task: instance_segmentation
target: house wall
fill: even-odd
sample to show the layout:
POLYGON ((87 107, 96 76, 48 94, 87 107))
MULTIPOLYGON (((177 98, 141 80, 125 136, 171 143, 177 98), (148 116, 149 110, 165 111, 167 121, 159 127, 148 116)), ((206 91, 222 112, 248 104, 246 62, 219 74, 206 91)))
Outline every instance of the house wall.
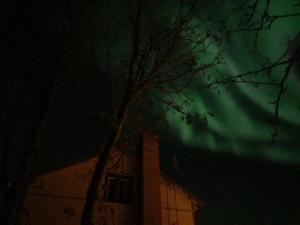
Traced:
MULTIPOLYGON (((194 216, 193 201, 188 194, 175 184, 160 176, 159 165, 158 142, 157 137, 151 135, 145 138, 141 147, 144 154, 137 154, 137 150, 115 150, 110 157, 106 171, 108 173, 131 177, 133 185, 133 198, 130 204, 115 203, 102 201, 106 185, 106 179, 101 183, 99 191, 99 198, 96 203, 93 218, 94 225, 194 225, 194 216)), ((29 187, 28 192, 24 200, 23 209, 22 213, 19 219, 21 225, 79 225, 82 211, 84 205, 85 195, 95 165, 96 159, 92 159, 50 173, 36 178, 29 187)))
POLYGON ((163 225, 195 225, 195 207, 192 200, 188 194, 182 190, 179 186, 174 183, 170 182, 166 179, 162 178, 160 187, 161 191, 161 197, 162 217, 163 225))
POLYGON ((137 214, 138 200, 137 195, 138 171, 138 167, 136 154, 133 150, 125 152, 123 151, 119 151, 119 155, 115 156, 107 170, 108 173, 131 177, 133 186, 133 198, 130 204, 117 203, 103 202, 105 179, 103 178, 102 187, 99 191, 100 198, 95 207, 96 207, 94 215, 94 224, 96 225, 100 224, 111 225, 137 225, 137 214))
MULTIPOLYGON (((50 173, 37 178, 30 186, 27 194, 24 200, 23 209, 19 219, 21 225, 79 225, 86 192, 95 164, 95 158, 50 173)), ((103 224, 108 225, 113 224, 124 225, 128 224, 132 225, 136 224, 137 199, 134 194, 132 204, 109 203, 102 200, 105 178, 101 186, 99 192, 99 198, 95 206, 95 213, 93 217, 94 224, 103 224)), ((132 177, 133 182, 133 186, 136 190, 137 176, 136 154, 131 150, 125 153, 122 151, 114 151, 109 161, 107 171, 111 173, 128 176, 132 177)))

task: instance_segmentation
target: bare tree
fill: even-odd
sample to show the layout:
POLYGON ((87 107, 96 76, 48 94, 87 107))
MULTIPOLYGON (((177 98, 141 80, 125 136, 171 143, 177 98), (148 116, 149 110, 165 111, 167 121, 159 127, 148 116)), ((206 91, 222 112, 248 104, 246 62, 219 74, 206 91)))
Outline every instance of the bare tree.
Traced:
MULTIPOLYGON (((42 133, 45 127, 45 125, 53 109, 55 100, 65 66, 65 60, 71 47, 74 36, 78 31, 88 4, 85 0, 77 9, 72 4, 68 5, 65 16, 65 25, 59 32, 58 42, 56 47, 55 54, 51 67, 52 71, 48 74, 39 74, 40 76, 37 83, 40 85, 34 91, 35 96, 31 93, 29 94, 29 98, 38 99, 30 110, 30 118, 16 125, 7 135, 8 136, 5 141, 5 148, 2 152, 1 159, 2 175, 5 179, 6 175, 7 156, 10 152, 10 140, 18 128, 26 123, 30 124, 28 139, 24 149, 19 150, 20 158, 17 164, 13 175, 9 182, 7 178, 4 182, 4 194, 5 200, 3 209, 0 214, 1 220, 5 225, 14 224, 20 209, 27 187, 33 159, 33 154, 38 150, 41 140, 42 133), (39 96, 36 97, 37 92, 39 92, 39 96)), ((10 105, 12 102, 9 103, 3 111, 0 122, 2 123, 10 113, 10 105)), ((20 83, 16 80, 11 96, 12 100, 16 92, 19 94, 23 91, 16 90, 15 86, 20 83)), ((45 28, 39 27, 39 32, 43 33, 45 28)), ((21 77, 24 74, 18 74, 17 78, 21 77)), ((29 73, 32 71, 25 71, 29 73)))
POLYGON ((159 1, 148 1, 138 0, 124 3, 124 13, 117 16, 123 21, 117 24, 124 29, 117 30, 107 18, 101 17, 106 50, 102 56, 102 61, 107 61, 107 68, 106 72, 111 74, 112 92, 116 101, 112 104, 115 117, 113 123, 108 133, 108 137, 98 157, 97 162, 88 189, 81 221, 81 225, 90 225, 92 221, 93 208, 97 198, 97 194, 102 177, 103 177, 109 155, 119 138, 123 130, 130 113, 130 108, 147 97, 154 101, 165 104, 169 107, 184 114, 188 120, 188 114, 185 114, 180 103, 166 97, 180 92, 190 84, 194 78, 205 75, 206 71, 214 67, 220 63, 222 59, 219 53, 210 54, 208 46, 217 42, 216 38, 209 32, 203 32, 204 21, 194 20, 193 16, 198 6, 198 0, 192 1, 178 1, 175 10, 164 15, 160 11, 163 4, 159 1), (114 46, 118 40, 126 43, 124 48, 114 53, 114 46))
MULTIPOLYGON (((220 78, 216 76, 215 79, 208 82, 207 87, 222 85, 232 86, 233 84, 240 83, 256 87, 268 87, 277 90, 274 99, 269 103, 273 105, 273 115, 269 120, 272 127, 271 137, 274 143, 279 134, 279 122, 280 118, 279 114, 283 95, 287 90, 287 82, 300 57, 300 31, 299 29, 286 35, 286 39, 281 41, 285 43, 285 47, 281 53, 275 57, 266 54, 262 49, 263 45, 259 43, 261 38, 265 32, 272 31, 277 23, 292 20, 299 21, 300 16, 299 1, 283 1, 284 5, 288 10, 274 10, 276 2, 271 0, 265 0, 261 1, 255 0, 249 1, 234 1, 230 2, 231 8, 225 17, 216 19, 215 21, 221 31, 221 35, 225 35, 229 39, 244 32, 252 39, 253 49, 252 56, 261 58, 261 63, 257 65, 257 68, 253 68, 245 72, 238 74, 231 74, 224 78, 224 76, 220 78)), ((220 4, 224 7, 225 1, 220 4)))

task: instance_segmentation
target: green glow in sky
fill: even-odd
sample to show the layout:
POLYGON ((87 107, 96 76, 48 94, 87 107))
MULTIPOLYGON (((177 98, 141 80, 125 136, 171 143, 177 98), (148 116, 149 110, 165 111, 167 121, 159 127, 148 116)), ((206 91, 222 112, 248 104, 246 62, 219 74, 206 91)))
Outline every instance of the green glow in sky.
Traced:
MULTIPOLYGON (((185 145, 197 147, 203 150, 209 150, 215 152, 231 152, 237 155, 246 156, 259 156, 280 162, 300 162, 300 137, 299 133, 300 127, 300 97, 299 93, 300 81, 299 71, 295 65, 286 84, 288 88, 281 101, 280 116, 280 135, 275 143, 271 145, 271 137, 272 127, 268 121, 273 115, 273 105, 269 103, 275 100, 277 92, 275 88, 260 86, 256 88, 250 85, 238 84, 228 90, 224 87, 208 89, 201 88, 203 79, 195 80, 192 86, 183 93, 189 96, 194 100, 191 105, 186 106, 185 111, 192 113, 194 118, 193 122, 189 124, 182 120, 179 114, 170 110, 165 113, 170 126, 185 145), (201 119, 204 113, 215 116, 208 116, 208 127, 203 126, 201 119)), ((211 75, 221 77, 247 72, 259 68, 264 59, 254 52, 253 37, 251 33, 244 32, 236 34, 227 42, 220 47, 211 41, 207 48, 213 55, 220 50, 224 55, 225 64, 218 66, 218 72, 212 70, 211 75)), ((112 36, 110 46, 111 50, 110 57, 110 63, 117 66, 111 67, 111 73, 118 78, 122 65, 121 61, 130 54, 131 48, 128 41, 132 35, 131 30, 127 28, 128 23, 126 9, 130 4, 126 1, 110 1, 103 5, 103 16, 100 20, 105 22, 107 35, 112 36), (115 12, 114 17, 108 12, 115 12), (114 5, 119 5, 118 10, 114 5)), ((287 47, 287 37, 292 37, 299 31, 300 17, 284 18, 274 23, 271 29, 263 31, 259 36, 258 47, 260 52, 271 60, 277 59, 287 47)), ((220 0, 213 0, 209 1, 202 1, 191 22, 201 33, 207 28, 215 27, 211 21, 206 28, 202 22, 204 17, 216 20, 224 17, 242 1, 238 0, 223 1, 225 5, 220 4, 220 0)), ((183 1, 161 1, 153 1, 153 10, 149 8, 144 12, 153 19, 151 24, 144 27, 142 34, 145 36, 149 35, 147 26, 164 26, 169 26, 177 17, 183 1)), ((277 15, 299 12, 300 6, 293 6, 294 0, 271 0, 270 13, 277 15)), ((99 58, 106 55, 106 43, 104 39, 99 41, 98 50, 99 58)), ((237 24, 242 13, 238 12, 228 23, 232 25, 237 24)), ((190 49, 195 55, 199 54, 197 50, 197 43, 191 43, 190 49)), ((283 67, 275 71, 274 78, 282 77, 283 67)), ((199 55, 198 64, 210 59, 199 55)), ((106 68, 106 60, 99 60, 103 68, 106 68)), ((259 5, 258 16, 263 7, 259 5)), ((177 96, 179 103, 183 96, 177 96)), ((260 5, 266 1, 258 1, 260 5)))
MULTIPOLYGON (((272 126, 266 121, 273 115, 273 105, 269 103, 274 100, 277 93, 274 88, 261 86, 257 88, 249 85, 239 84, 227 90, 225 87, 217 89, 221 92, 213 89, 207 90, 200 88, 200 81, 195 83, 186 93, 195 100, 190 106, 186 106, 185 110, 199 116, 205 113, 213 113, 215 116, 208 116, 208 127, 201 126, 196 123, 188 124, 181 120, 179 114, 171 111, 167 111, 167 118, 171 127, 173 128, 184 143, 191 146, 197 146, 201 149, 217 152, 231 152, 238 155, 245 156, 261 156, 269 159, 273 161, 295 163, 300 162, 300 137, 298 133, 300 133, 300 90, 299 71, 294 67, 287 83, 288 88, 282 99, 280 111, 280 135, 277 141, 271 145, 271 136, 272 126)), ((241 33, 234 36, 230 42, 223 46, 225 50, 225 64, 218 68, 220 76, 238 74, 257 68, 264 61, 253 52, 253 37, 247 33, 241 33)), ((279 57, 285 49, 287 44, 286 39, 293 36, 299 31, 300 17, 293 17, 273 23, 272 29, 262 32, 258 44, 259 51, 271 59, 275 59, 279 57)), ((271 11, 275 14, 289 13, 300 11, 300 7, 291 7, 286 0, 273 1, 271 11)), ((216 8, 215 11, 222 16, 222 8, 216 8)), ((281 76, 283 71, 279 69, 274 76, 281 76)), ((234 1, 231 1, 231 6, 234 7, 234 1)), ((206 10, 211 13, 212 10, 206 10)), ((224 15, 227 13, 223 11, 224 15)))

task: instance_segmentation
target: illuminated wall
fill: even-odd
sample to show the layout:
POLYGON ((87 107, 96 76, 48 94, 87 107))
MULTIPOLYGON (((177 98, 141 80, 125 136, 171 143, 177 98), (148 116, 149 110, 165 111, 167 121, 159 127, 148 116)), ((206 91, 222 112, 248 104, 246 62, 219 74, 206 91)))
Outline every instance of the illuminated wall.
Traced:
MULTIPOLYGON (((95 163, 95 159, 91 159, 63 169, 55 171, 37 178, 31 185, 26 196, 21 217, 22 224, 35 225, 79 225, 86 192, 95 163)), ((114 224, 136 224, 136 204, 126 204, 106 202, 102 201, 105 189, 104 180, 99 191, 100 196, 95 207, 95 212, 93 219, 96 224, 103 223, 107 225, 114 224)), ((121 151, 115 151, 110 160, 108 169, 110 173, 117 174, 121 176, 130 176, 135 184, 136 182, 136 164, 132 163, 135 158, 135 154, 129 151, 125 154, 121 151)), ((135 198, 132 202, 136 202, 135 198)))
POLYGON ((162 178, 161 181, 161 197, 162 217, 163 225, 196 225, 195 211, 197 210, 197 204, 193 198, 184 190, 179 186, 176 183, 168 181, 168 179, 162 178))
MULTIPOLYGON (((164 225, 172 225, 176 222, 181 225, 190 225, 194 224, 195 199, 183 189, 176 184, 161 176, 159 171, 154 173, 155 168, 159 169, 158 142, 157 138, 150 138, 143 142, 143 161, 139 156, 137 149, 127 148, 124 150, 115 150, 110 157, 105 178, 100 186, 99 193, 99 198, 95 206, 93 221, 95 225, 99 224, 112 225, 135 225, 139 224, 164 225), (143 167, 139 167, 142 161, 143 167), (154 184, 157 179, 157 185, 154 184)), ((91 159, 50 173, 39 177, 30 185, 24 202, 22 214, 19 219, 22 225, 79 225, 86 192, 95 163, 95 159, 91 159)))

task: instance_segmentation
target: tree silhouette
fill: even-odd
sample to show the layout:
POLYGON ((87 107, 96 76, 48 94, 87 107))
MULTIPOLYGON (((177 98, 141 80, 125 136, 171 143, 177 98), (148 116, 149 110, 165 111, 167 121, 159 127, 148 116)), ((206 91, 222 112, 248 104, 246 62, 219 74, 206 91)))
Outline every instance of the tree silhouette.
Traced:
MULTIPOLYGON (((263 45, 260 39, 264 32, 272 31, 273 27, 278 23, 292 19, 296 21, 300 18, 299 2, 293 1, 282 2, 288 9, 280 10, 274 8, 277 2, 270 0, 260 1, 256 0, 249 1, 234 1, 230 2, 231 8, 225 17, 217 19, 216 23, 218 23, 222 34, 230 39, 236 35, 245 33, 251 37, 253 46, 252 56, 261 58, 261 64, 245 72, 238 74, 231 74, 224 78, 215 78, 215 80, 208 82, 207 86, 211 87, 215 85, 226 85, 230 86, 236 83, 240 83, 252 85, 256 87, 273 88, 277 90, 276 97, 269 103, 273 105, 273 116, 268 120, 272 127, 271 137, 274 143, 279 134, 279 116, 283 94, 287 91, 287 82, 300 57, 300 48, 299 44, 300 38, 300 29, 296 30, 287 35, 283 41, 286 45, 278 55, 274 56, 267 55, 263 50, 263 45)), ((226 2, 220 1, 222 6, 225 7, 226 2)), ((281 49, 281 46, 276 47, 281 49)))
MULTIPOLYGON (((110 96, 106 100, 99 99, 99 105, 104 103, 100 101, 109 101, 111 112, 112 122, 107 135, 107 139, 102 148, 98 149, 98 159, 88 192, 81 223, 90 224, 98 187, 104 172, 108 155, 122 134, 125 125, 134 110, 138 111, 146 101, 152 107, 158 110, 154 113, 145 109, 144 114, 158 120, 164 120, 165 110, 173 110, 180 113, 183 120, 187 123, 195 123, 200 126, 207 124, 207 118, 200 118, 185 111, 184 104, 191 104, 190 99, 183 97, 179 102, 176 96, 181 93, 197 78, 207 82, 202 85, 210 88, 220 85, 229 87, 238 83, 259 87, 275 88, 278 92, 272 102, 274 114, 269 121, 273 128, 271 136, 275 140, 279 134, 280 106, 287 87, 287 81, 291 77, 299 59, 299 30, 285 40, 286 46, 280 55, 271 58, 261 50, 260 40, 262 33, 272 29, 275 24, 290 18, 299 18, 299 1, 288 1, 289 11, 284 11, 280 14, 272 9, 275 2, 270 0, 231 1, 227 16, 203 17, 202 6, 217 2, 220 8, 227 8, 227 1, 214 1, 203 3, 197 0, 175 1, 145 1, 141 0, 129 1, 116 1, 95 2, 83 1, 77 5, 74 1, 66 1, 69 5, 66 9, 66 14, 61 21, 63 28, 57 45, 52 45, 56 50, 51 74, 45 74, 41 68, 48 59, 41 59, 43 50, 48 51, 48 48, 41 49, 34 62, 26 61, 27 67, 11 78, 12 66, 18 67, 18 61, 7 66, 1 63, 1 72, 9 74, 2 81, 10 84, 9 93, 2 102, 0 120, 1 134, 6 134, 1 137, 1 173, 7 205, 2 213, 7 221, 14 217, 26 187, 32 154, 39 146, 40 136, 50 112, 54 106, 53 99, 56 94, 60 79, 70 68, 67 61, 79 52, 68 50, 80 48, 71 40, 78 39, 89 47, 90 56, 97 66, 97 76, 107 76, 109 81, 105 86, 110 96), (253 38, 253 55, 262 59, 261 65, 238 74, 230 74, 224 78, 214 71, 223 61, 222 48, 221 44, 241 33, 246 33, 253 38), (22 156, 17 167, 13 182, 8 181, 6 167, 9 163, 10 145, 15 134, 21 127, 30 125, 27 145, 22 147, 22 156), (27 93, 21 88, 25 80, 28 91, 37 79, 36 89, 28 94, 27 98, 36 100, 36 106, 29 105, 27 101, 20 103, 20 96, 27 93), (21 118, 16 118, 10 114, 16 107, 22 114, 21 118), (29 120, 24 114, 26 110, 33 114, 29 120), (10 127, 4 125, 6 120, 14 121, 10 127), (34 79, 27 79, 30 74, 34 79), (40 76, 31 75, 36 73, 40 76), (210 31, 211 26, 214 31, 210 31)), ((34 47, 46 46, 52 41, 46 37, 46 42, 34 47)), ((38 26, 30 29, 43 33, 43 29, 38 26)), ((20 61, 28 56, 23 55, 20 61)), ((136 124, 141 121, 136 118, 136 124)), ((28 49, 25 53, 32 53, 28 49)), ((21 21, 18 26, 22 27, 21 21)))
MULTIPOLYGON (((106 166, 108 157, 119 138, 130 113, 130 108, 147 97, 156 102, 162 103, 184 115, 184 119, 189 120, 191 116, 182 109, 182 102, 171 101, 171 98, 166 99, 166 97, 178 93, 188 86, 196 77, 204 76, 207 71, 220 63, 222 59, 219 52, 211 53, 208 47, 212 43, 217 44, 218 41, 215 36, 207 31, 203 33, 204 22, 195 20, 193 16, 198 6, 199 0, 184 3, 180 1, 174 2, 177 9, 166 13, 159 11, 164 3, 157 1, 145 1, 139 0, 132 2, 125 2, 122 6, 125 12, 115 18, 106 18, 103 11, 103 17, 100 16, 106 50, 100 57, 106 62, 106 69, 111 77, 111 90, 117 102, 113 104, 114 120, 103 148, 99 154, 93 175, 88 189, 81 221, 81 225, 87 225, 91 224, 93 209, 97 196, 97 192, 106 166), (117 29, 111 25, 124 28, 117 29), (113 45, 117 45, 117 50, 113 45)), ((96 50, 93 55, 97 57, 96 50)))

